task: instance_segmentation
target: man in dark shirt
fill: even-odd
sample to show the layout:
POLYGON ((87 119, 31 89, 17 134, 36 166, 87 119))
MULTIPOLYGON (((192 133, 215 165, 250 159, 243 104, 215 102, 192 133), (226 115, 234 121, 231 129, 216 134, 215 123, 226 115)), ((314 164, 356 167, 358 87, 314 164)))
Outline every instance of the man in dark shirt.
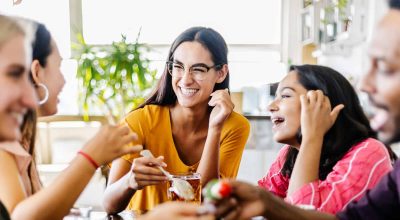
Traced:
MULTIPOLYGON (((260 215, 272 219, 339 219, 343 220, 352 219, 400 219, 400 160, 395 165, 394 170, 384 177, 375 188, 367 192, 365 196, 358 201, 350 204, 341 212, 335 216, 315 211, 305 210, 286 203, 281 199, 262 189, 246 183, 235 181, 231 181, 233 188, 233 196, 229 199, 222 201, 218 206, 217 215, 222 216, 226 219, 238 219, 247 218, 260 215)), ((380 21, 375 31, 368 53, 371 63, 370 68, 364 77, 361 83, 361 89, 368 94, 371 103, 374 107, 375 116, 371 120, 371 127, 378 132, 378 138, 388 144, 395 142, 400 141, 400 0, 389 0, 390 9, 380 21)))

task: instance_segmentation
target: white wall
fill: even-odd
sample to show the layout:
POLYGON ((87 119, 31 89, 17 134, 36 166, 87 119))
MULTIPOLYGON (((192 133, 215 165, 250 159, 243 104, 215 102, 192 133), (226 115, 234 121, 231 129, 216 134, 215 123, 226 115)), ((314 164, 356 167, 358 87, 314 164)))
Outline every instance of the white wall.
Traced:
POLYGON ((318 64, 328 66, 337 70, 343 74, 355 84, 357 83, 361 75, 367 70, 368 66, 368 55, 367 57, 368 42, 371 38, 374 29, 376 25, 379 20, 387 10, 387 5, 386 1, 380 0, 368 0, 368 19, 366 20, 367 32, 366 41, 354 46, 349 54, 329 55, 323 55, 318 58, 318 64))

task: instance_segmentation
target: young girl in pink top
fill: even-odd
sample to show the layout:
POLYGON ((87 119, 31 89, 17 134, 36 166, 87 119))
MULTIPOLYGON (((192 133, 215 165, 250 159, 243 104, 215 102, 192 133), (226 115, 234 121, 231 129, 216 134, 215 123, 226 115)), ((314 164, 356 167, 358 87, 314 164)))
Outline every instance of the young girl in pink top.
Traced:
POLYGON ((292 66, 289 73, 280 83, 276 94, 276 98, 269 106, 275 141, 286 144, 280 151, 277 159, 272 165, 267 175, 257 182, 260 186, 291 203, 326 212, 335 213, 341 210, 353 200, 359 200, 366 190, 374 187, 381 178, 392 169, 391 161, 395 156, 393 152, 383 144, 374 138, 375 134, 369 126, 369 122, 362 109, 356 93, 350 83, 339 73, 327 67, 312 65, 304 65, 302 66, 292 66))

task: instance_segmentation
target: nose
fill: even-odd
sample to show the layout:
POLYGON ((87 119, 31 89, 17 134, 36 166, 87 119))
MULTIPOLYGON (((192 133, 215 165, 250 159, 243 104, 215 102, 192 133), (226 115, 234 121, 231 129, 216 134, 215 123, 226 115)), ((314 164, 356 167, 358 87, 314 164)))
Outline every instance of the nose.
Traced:
POLYGON ((185 69, 183 74, 180 80, 180 81, 186 85, 189 84, 193 83, 193 77, 189 69, 185 69))
POLYGON ((271 113, 275 112, 279 110, 277 103, 277 100, 275 99, 271 101, 268 105, 268 111, 271 113))
POLYGON ((372 67, 361 79, 358 85, 360 91, 367 92, 365 93, 371 94, 376 92, 376 85, 375 87, 376 79, 376 69, 375 71, 372 67))

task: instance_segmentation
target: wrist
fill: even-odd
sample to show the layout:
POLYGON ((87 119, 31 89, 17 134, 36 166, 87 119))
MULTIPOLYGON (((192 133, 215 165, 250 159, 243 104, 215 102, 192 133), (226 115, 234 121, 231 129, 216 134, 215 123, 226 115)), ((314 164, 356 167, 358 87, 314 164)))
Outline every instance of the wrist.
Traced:
POLYGON ((79 155, 85 158, 86 161, 92 165, 95 170, 98 168, 99 168, 99 164, 87 153, 81 150, 80 150, 76 153, 79 155))
POLYGON ((127 190, 130 192, 136 192, 134 191, 138 190, 138 185, 135 179, 131 177, 133 176, 132 171, 128 171, 130 172, 125 176, 126 180, 125 182, 127 187, 127 190))
POLYGON ((267 217, 267 214, 270 213, 269 207, 268 204, 272 204, 270 200, 271 194, 267 194, 269 193, 263 189, 260 188, 259 191, 260 202, 262 203, 262 213, 260 213, 263 217, 267 217))
POLYGON ((306 135, 302 137, 302 140, 301 145, 307 146, 317 144, 317 145, 321 145, 321 147, 324 139, 324 135, 320 134, 316 134, 314 135, 306 135))
POLYGON ((211 135, 216 135, 220 136, 220 135, 222 131, 222 126, 215 125, 213 126, 210 125, 208 131, 208 136, 211 135))

